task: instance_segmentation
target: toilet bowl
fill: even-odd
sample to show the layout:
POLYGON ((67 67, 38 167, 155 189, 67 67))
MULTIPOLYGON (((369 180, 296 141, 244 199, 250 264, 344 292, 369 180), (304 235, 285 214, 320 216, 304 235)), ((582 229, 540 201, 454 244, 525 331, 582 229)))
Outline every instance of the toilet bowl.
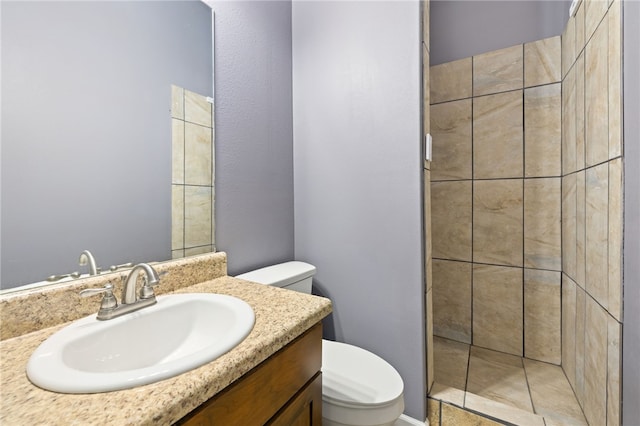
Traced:
MULTIPOLYGON (((380 357, 362 348, 352 345, 323 339, 322 350, 323 426, 392 426, 404 411, 403 382, 398 372, 388 363, 380 357)), ((266 267, 236 276, 245 280, 311 294, 312 278, 316 270, 314 266, 304 262, 294 261, 266 267)))

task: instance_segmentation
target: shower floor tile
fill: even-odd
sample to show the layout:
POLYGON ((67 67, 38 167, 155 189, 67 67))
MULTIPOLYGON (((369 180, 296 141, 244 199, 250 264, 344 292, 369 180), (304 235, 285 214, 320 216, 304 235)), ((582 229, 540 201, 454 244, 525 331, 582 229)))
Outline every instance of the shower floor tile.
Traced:
POLYGON ((520 425, 560 426, 565 425, 587 425, 581 409, 561 367, 494 351, 434 336, 435 381, 429 396, 494 418, 511 424, 520 425))

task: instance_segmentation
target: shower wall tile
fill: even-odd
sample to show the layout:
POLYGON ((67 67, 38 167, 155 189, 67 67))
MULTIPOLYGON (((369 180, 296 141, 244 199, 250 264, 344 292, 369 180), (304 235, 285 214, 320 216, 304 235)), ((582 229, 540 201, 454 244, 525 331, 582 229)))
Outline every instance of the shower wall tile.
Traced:
POLYGON ((446 181, 444 182, 433 182, 431 187, 432 205, 432 226, 433 258, 472 261, 472 181, 446 181))
POLYGON ((212 187, 185 186, 185 200, 184 219, 185 227, 184 238, 185 248, 191 248, 198 246, 211 245, 212 239, 212 187))
POLYGON ((488 265, 487 265, 473 264, 473 344, 479 346, 519 356, 523 356, 523 307, 523 269, 488 265))
POLYGON ((475 179, 507 178, 522 177, 524 172, 523 145, 523 94, 521 90, 474 98, 473 103, 473 167, 475 179))
POLYGON ((575 170, 581 170, 585 168, 585 89, 585 69, 584 52, 582 52, 576 61, 574 66, 575 70, 575 170))
POLYGON ((171 88, 171 114, 172 118, 176 118, 184 121, 184 89, 178 86, 172 85, 171 88))
POLYGON ((584 48, 585 44, 585 2, 581 2, 576 12, 574 20, 575 20, 575 51, 578 56, 584 48))
POLYGON ((576 246, 577 242, 576 229, 576 174, 571 174, 562 178, 562 271, 572 278, 576 276, 576 246))
POLYGON ((525 89, 524 96, 524 125, 525 157, 525 177, 561 176, 561 107, 562 103, 560 82, 543 86, 525 89))
POLYGON ((586 316, 586 301, 588 297, 586 292, 578 286, 576 289, 576 328, 575 333, 576 337, 575 352, 576 381, 574 389, 577 397, 582 407, 584 407, 585 399, 585 374, 587 371, 585 365, 585 349, 586 351, 585 340, 587 331, 586 316))
POLYGON ((523 266, 523 179, 518 179, 503 180, 474 181, 473 196, 473 261, 476 262, 516 266, 523 266))
POLYGON ((179 250, 183 249, 184 245, 184 185, 172 185, 172 226, 171 230, 172 234, 172 250, 179 250))
POLYGON ((576 222, 576 228, 575 273, 574 278, 576 283, 584 289, 586 286, 586 280, 585 276, 586 272, 586 172, 583 170, 576 174, 576 208, 575 212, 576 222))
POLYGON ((472 102, 470 98, 462 100, 438 104, 431 106, 431 133, 433 137, 433 161, 431 166, 434 180, 472 179, 472 123, 471 119, 472 111, 472 102))
POLYGON ((562 77, 566 76, 569 70, 573 64, 577 55, 576 52, 575 38, 576 34, 575 27, 575 19, 570 18, 567 23, 565 28, 561 36, 561 55, 562 77))
POLYGON ((434 347, 433 311, 433 291, 431 288, 426 295, 426 321, 427 365, 427 391, 433 386, 435 376, 434 347))
POLYGON ((467 371, 469 360, 470 345, 439 337, 435 337, 434 357, 438 366, 436 381, 438 384, 461 390, 466 389, 467 371))
POLYGON ((501 424, 494 421, 474 413, 452 405, 444 403, 442 403, 441 414, 441 425, 472 426, 497 426, 501 424))
POLYGON ((185 152, 184 156, 185 162, 185 183, 189 185, 212 185, 212 173, 213 169, 212 148, 212 129, 188 122, 185 122, 185 137, 184 135, 185 152))
POLYGON ((468 98, 472 96, 472 57, 463 59, 438 65, 431 67, 430 72, 431 77, 430 82, 431 103, 433 104, 448 101, 468 98))
POLYGON ((607 390, 608 340, 608 317, 606 313, 591 297, 586 297, 586 321, 585 346, 585 363, 584 367, 585 379, 583 410, 590 425, 606 425, 607 390))
POLYGON ((576 384, 576 298, 577 286, 566 274, 562 274, 562 287, 561 291, 562 313, 562 339, 561 343, 562 353, 562 366, 569 382, 575 390, 576 384))
POLYGON ((561 80, 561 38, 557 36, 537 41, 524 44, 524 86, 529 87, 558 82, 561 80))
POLYGON ((622 57, 621 53, 622 47, 621 24, 621 2, 617 0, 612 3, 607 15, 608 23, 608 65, 609 115, 609 158, 614 158, 622 154, 622 129, 621 125, 622 111, 622 87, 621 83, 622 57))
POLYGON ((541 179, 528 179, 524 181, 524 267, 535 268, 561 271, 561 178, 543 178, 541 179))
POLYGON ((546 362, 557 365, 561 365, 561 273, 552 271, 524 269, 524 356, 527 358, 546 362))
MULTIPOLYGON (((424 133, 427 134, 431 133, 431 114, 430 101, 431 103, 429 84, 430 79, 429 54, 427 47, 423 43, 423 63, 422 67, 423 75, 423 119, 424 133)), ((430 168, 430 161, 424 159, 425 168, 430 168)))
POLYGON ((427 292, 432 289, 432 261, 433 253, 432 232, 431 217, 432 219, 431 198, 431 173, 429 170, 425 170, 424 175, 424 222, 427 238, 425 244, 425 263, 426 267, 425 274, 427 292))
POLYGON ((523 88, 523 70, 524 62, 522 45, 514 46, 478 55, 473 57, 473 96, 477 96, 498 93, 523 88))
POLYGON ((206 97, 185 89, 184 94, 184 117, 185 121, 201 125, 207 127, 212 127, 212 103, 208 102, 206 97))
POLYGON ((597 166, 586 170, 586 227, 587 231, 586 236, 586 290, 593 297, 606 309, 608 305, 608 296, 609 292, 608 283, 608 187, 608 163, 597 166))
POLYGON ((607 383, 607 426, 616 426, 620 425, 621 401, 621 384, 620 380, 621 374, 621 352, 622 330, 621 324, 616 320, 608 315, 608 340, 607 383))
POLYGON ((434 334, 441 337, 445 337, 460 342, 471 343, 471 298, 472 263, 441 260, 435 259, 433 263, 433 296, 437 302, 434 306, 434 334))
POLYGON ((619 158, 609 162, 608 227, 608 277, 609 281, 608 290, 608 304, 607 308, 609 313, 618 320, 622 320, 622 277, 621 273, 622 269, 622 225, 623 221, 622 214, 623 209, 622 206, 623 189, 622 176, 622 160, 619 158))
POLYGON ((562 174, 573 173, 576 169, 576 78, 576 67, 572 67, 562 83, 562 107, 561 111, 562 115, 561 127, 562 151, 562 174))
POLYGON ((185 149, 184 132, 185 122, 177 119, 172 119, 172 184, 184 184, 184 153, 185 149))
POLYGON ((585 36, 588 41, 591 37, 607 11, 608 5, 608 0, 585 0, 585 36))
MULTIPOLYGON (((586 165, 591 166, 605 161, 609 158, 608 107, 609 103, 608 94, 608 58, 606 53, 608 49, 608 21, 604 20, 587 45, 585 60, 585 108, 586 142, 586 165)), ((587 11, 589 11, 589 4, 600 3, 595 0, 587 4, 587 11)))

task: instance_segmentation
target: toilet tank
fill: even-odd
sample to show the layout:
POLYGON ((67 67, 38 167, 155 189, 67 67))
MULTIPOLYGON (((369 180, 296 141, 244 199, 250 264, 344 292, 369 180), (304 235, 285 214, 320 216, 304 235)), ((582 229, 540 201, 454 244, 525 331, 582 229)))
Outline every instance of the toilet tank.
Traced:
POLYGON ((290 261, 255 270, 236 276, 236 278, 254 282, 288 289, 304 293, 311 294, 312 282, 312 278, 316 270, 315 266, 299 261, 290 261))

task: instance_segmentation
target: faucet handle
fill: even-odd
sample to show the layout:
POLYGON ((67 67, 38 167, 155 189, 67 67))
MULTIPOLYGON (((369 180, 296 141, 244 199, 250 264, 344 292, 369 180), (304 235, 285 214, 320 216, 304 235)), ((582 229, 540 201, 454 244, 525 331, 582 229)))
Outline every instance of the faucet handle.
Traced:
POLYGON ((149 281, 149 280, 146 275, 142 278, 143 282, 143 286, 140 290, 140 299, 147 299, 154 298, 155 294, 153 288, 154 287, 159 284, 159 280, 155 280, 149 281))
POLYGON ((113 294, 113 286, 111 283, 107 283, 103 288, 92 288, 83 290, 79 293, 80 297, 89 297, 95 295, 104 293, 101 303, 100 307, 100 311, 107 310, 111 310, 117 307, 117 300, 113 294))

